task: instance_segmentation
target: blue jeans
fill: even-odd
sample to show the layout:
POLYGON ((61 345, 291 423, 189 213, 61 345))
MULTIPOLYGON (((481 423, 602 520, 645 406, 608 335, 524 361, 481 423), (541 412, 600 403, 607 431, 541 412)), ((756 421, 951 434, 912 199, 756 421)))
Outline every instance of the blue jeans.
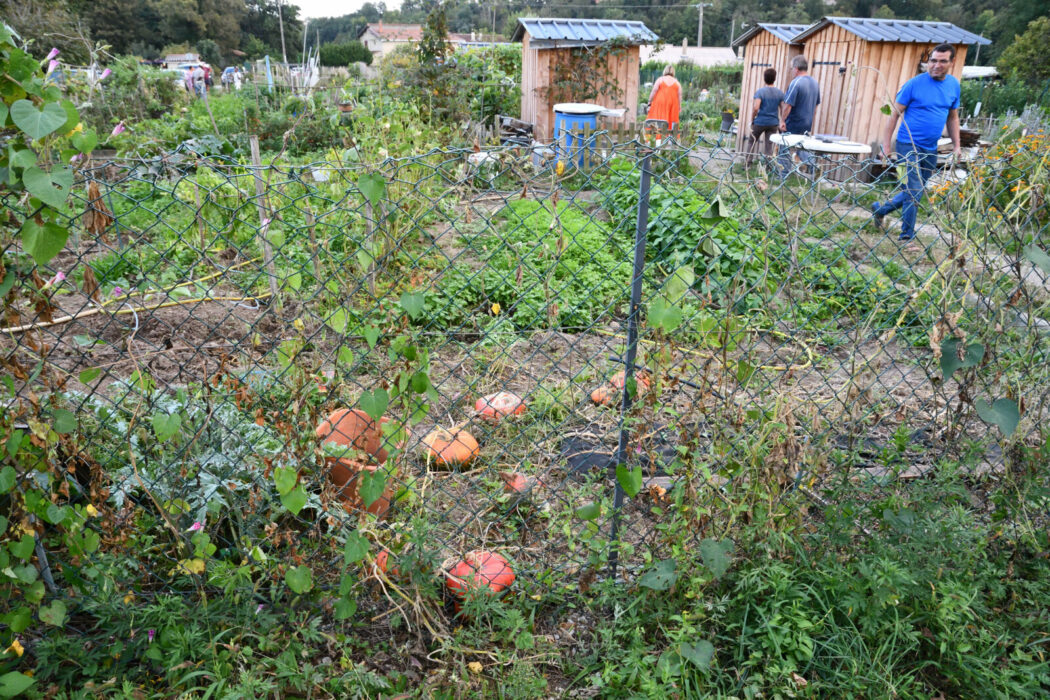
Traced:
MULTIPOLYGON (((792 171, 793 167, 791 153, 791 149, 783 146, 779 147, 778 166, 782 177, 786 178, 792 171)), ((805 165, 813 166, 814 162, 814 158, 813 153, 805 149, 799 148, 798 151, 801 162, 805 165)), ((792 135, 791 132, 781 132, 785 135, 792 135)))
POLYGON ((907 179, 902 189, 890 200, 873 210, 876 216, 883 216, 898 209, 902 210, 902 227, 900 237, 909 240, 914 234, 918 206, 924 195, 926 183, 936 168, 937 156, 935 152, 924 151, 909 143, 899 143, 898 147, 906 167, 907 179))

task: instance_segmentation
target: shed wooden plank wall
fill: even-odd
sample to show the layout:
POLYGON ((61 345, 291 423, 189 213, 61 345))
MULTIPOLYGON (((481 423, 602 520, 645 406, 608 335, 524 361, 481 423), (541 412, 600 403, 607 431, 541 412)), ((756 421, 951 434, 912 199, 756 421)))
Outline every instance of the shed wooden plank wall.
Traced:
POLYGON ((743 75, 740 102, 738 110, 738 131, 736 145, 738 150, 745 150, 751 134, 751 116, 754 93, 764 85, 763 74, 766 68, 771 67, 777 70, 777 79, 774 85, 786 91, 790 78, 790 60, 801 52, 801 47, 788 44, 766 30, 761 30, 744 45, 743 75))
POLYGON ((621 128, 636 124, 639 96, 640 60, 640 48, 636 46, 627 47, 621 55, 610 56, 608 61, 609 83, 621 88, 612 94, 603 94, 593 99, 575 98, 567 99, 549 96, 548 90, 558 66, 571 61, 572 49, 530 49, 529 36, 527 32, 523 38, 522 91, 521 119, 534 124, 534 136, 540 140, 550 140, 553 136, 554 118, 553 105, 559 102, 592 102, 607 108, 622 108, 626 110, 623 119, 601 119, 599 127, 621 128))
MULTIPOLYGON (((937 45, 896 42, 868 42, 833 24, 806 38, 805 53, 810 63, 810 74, 820 83, 821 103, 817 110, 813 133, 844 135, 851 140, 875 146, 880 142, 886 118, 879 109, 893 99, 902 84, 919 73, 919 64, 923 54, 937 45)), ((959 44, 952 73, 960 79, 967 47, 959 44)))

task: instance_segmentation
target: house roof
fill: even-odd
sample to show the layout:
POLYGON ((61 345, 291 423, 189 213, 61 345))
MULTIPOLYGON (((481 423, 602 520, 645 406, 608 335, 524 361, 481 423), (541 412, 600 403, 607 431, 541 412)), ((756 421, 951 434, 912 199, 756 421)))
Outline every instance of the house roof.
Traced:
POLYGON ((828 16, 817 22, 795 36, 794 41, 800 42, 833 23, 867 41, 878 42, 971 44, 986 45, 992 43, 988 39, 963 29, 949 22, 933 22, 914 20, 880 19, 833 17, 828 16))
POLYGON ((524 18, 520 18, 511 40, 515 42, 522 41, 527 31, 530 37, 530 46, 538 48, 589 46, 600 44, 616 39, 626 39, 629 44, 634 45, 651 43, 658 40, 658 36, 641 21, 626 21, 594 19, 524 18))
POLYGON ((381 23, 368 23, 359 33, 359 37, 369 30, 375 35, 384 41, 397 42, 397 41, 414 42, 419 42, 422 38, 422 25, 418 24, 390 24, 379 22, 381 23))
POLYGON ((735 48, 746 43, 753 37, 763 30, 768 31, 782 41, 790 44, 795 43, 795 37, 807 27, 807 25, 801 24, 757 23, 742 34, 733 41, 732 47, 735 48))
POLYGON ((649 45, 640 49, 640 59, 643 63, 649 61, 657 61, 670 64, 686 62, 703 67, 735 63, 739 60, 732 48, 726 47, 687 47, 683 49, 680 45, 666 45, 658 49, 649 45))

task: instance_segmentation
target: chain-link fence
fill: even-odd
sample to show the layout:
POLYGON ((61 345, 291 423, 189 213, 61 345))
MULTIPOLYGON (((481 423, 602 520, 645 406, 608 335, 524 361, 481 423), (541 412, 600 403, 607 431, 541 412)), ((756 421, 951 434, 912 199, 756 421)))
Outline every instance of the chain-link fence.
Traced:
MULTIPOLYGON (((441 151, 365 164, 352 149, 338 162, 249 164, 181 151, 151 160, 113 160, 80 168, 67 211, 75 232, 56 259, 40 268, 9 234, 3 251, 4 486, 13 577, 28 593, 4 599, 5 613, 55 617, 53 601, 87 627, 93 611, 168 594, 244 596, 249 606, 319 589, 335 618, 349 617, 366 588, 432 631, 443 623, 372 566, 375 557, 434 586, 488 564, 466 553, 483 549, 506 559, 522 589, 538 594, 585 589, 596 576, 633 577, 686 523, 698 539, 747 514, 729 502, 760 508, 792 495, 818 529, 824 504, 851 499, 857 533, 878 527, 879 500, 949 467, 968 472, 977 503, 989 484, 1045 463, 1050 325, 1046 138, 1037 133, 995 148, 967 167, 939 169, 929 184, 913 241, 898 241, 895 214, 876 227, 870 206, 894 195, 898 170, 855 160, 795 162, 784 179, 774 160, 747 163, 706 141, 651 150, 638 142, 547 156, 522 150, 441 151)), ((8 232, 34 217, 25 200, 7 199, 8 232)))

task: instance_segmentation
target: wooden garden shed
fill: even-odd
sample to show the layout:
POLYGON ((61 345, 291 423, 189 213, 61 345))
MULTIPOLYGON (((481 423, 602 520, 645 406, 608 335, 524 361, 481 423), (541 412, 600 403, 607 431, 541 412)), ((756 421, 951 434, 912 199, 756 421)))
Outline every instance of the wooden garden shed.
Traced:
POLYGON ((738 150, 744 150, 751 138, 750 117, 755 92, 764 85, 763 73, 768 68, 774 68, 777 72, 776 86, 786 91, 790 80, 789 68, 791 59, 802 53, 802 44, 795 41, 795 37, 805 29, 807 25, 793 24, 759 23, 750 28, 733 42, 733 48, 743 47, 743 73, 739 109, 738 131, 736 145, 738 150))
POLYGON ((989 40, 947 22, 826 17, 795 35, 794 42, 802 44, 810 66, 809 72, 820 84, 821 98, 812 133, 845 136, 850 140, 878 147, 886 121, 880 108, 892 103, 901 85, 922 71, 931 50, 942 42, 953 45, 957 50, 951 74, 960 79, 969 45, 990 44, 989 40))
POLYGON ((659 38, 643 22, 591 19, 519 18, 512 40, 522 42, 521 120, 534 124, 534 134, 537 139, 548 140, 553 136, 554 104, 569 102, 584 102, 598 104, 609 109, 624 109, 623 117, 616 120, 606 120, 603 125, 609 128, 636 123, 639 98, 639 45, 656 42, 659 38))

